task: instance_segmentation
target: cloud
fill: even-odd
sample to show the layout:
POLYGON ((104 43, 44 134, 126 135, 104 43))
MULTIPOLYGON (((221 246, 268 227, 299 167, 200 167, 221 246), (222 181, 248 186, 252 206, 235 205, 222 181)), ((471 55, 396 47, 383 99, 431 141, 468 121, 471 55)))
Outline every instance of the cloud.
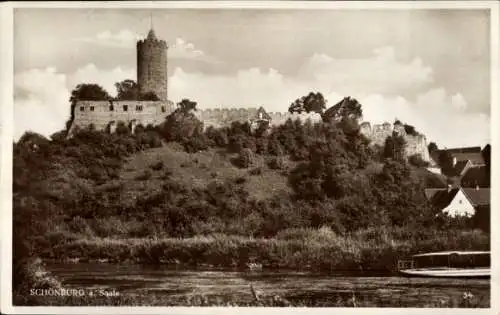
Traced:
POLYGON ((133 69, 123 69, 119 67, 112 69, 99 69, 93 63, 77 69, 74 73, 66 74, 58 73, 56 69, 51 67, 43 69, 31 69, 14 75, 14 139, 17 140, 25 131, 30 130, 41 134, 48 137, 55 132, 64 129, 66 121, 70 118, 70 106, 69 99, 71 91, 80 83, 95 83, 100 85, 108 91, 113 96, 117 93, 113 83, 129 78, 135 78, 135 73, 133 69))
MULTIPOLYGON (((141 35, 127 29, 123 29, 115 33, 108 30, 100 32, 93 36, 76 38, 77 41, 108 47, 131 49, 135 49, 137 40, 145 39, 146 35, 141 35)), ((194 44, 186 41, 182 38, 178 37, 173 44, 169 44, 168 54, 169 58, 180 59, 196 60, 208 62, 219 62, 216 58, 209 56, 203 51, 195 47, 194 44)))
POLYGON ((181 59, 198 60, 208 62, 219 63, 220 61, 215 58, 211 56, 206 55, 204 51, 197 49, 193 43, 186 42, 183 38, 177 37, 175 43, 170 46, 168 52, 168 58, 181 59))
POLYGON ((200 108, 264 106, 268 111, 287 111, 289 104, 299 97, 313 91, 322 91, 331 106, 346 96, 356 97, 363 106, 365 120, 373 123, 392 122, 397 118, 415 127, 427 136, 429 142, 434 141, 440 146, 452 147, 456 146, 483 145, 489 141, 490 129, 490 121, 487 115, 467 111, 467 101, 461 93, 451 93, 445 89, 434 84, 433 69, 417 58, 405 63, 398 60, 392 47, 375 50, 372 56, 362 59, 336 59, 324 54, 314 54, 303 63, 296 76, 285 76, 274 69, 265 70, 257 68, 241 70, 231 75, 209 75, 199 72, 186 72, 177 67, 170 79, 169 94, 172 100, 176 102, 183 98, 189 98, 198 102, 200 108))
MULTIPOLYGON (((240 70, 232 74, 214 75, 197 72, 187 72, 178 67, 169 79, 169 97, 174 103, 186 98, 197 101, 200 108, 265 106, 266 110, 285 112, 294 100, 312 91, 322 92, 331 106, 347 95, 357 98, 363 106, 364 119, 373 123, 392 122, 395 118, 412 125, 427 136, 428 141, 434 141, 441 147, 484 145, 490 138, 490 119, 488 115, 473 112, 467 109, 467 101, 462 94, 448 91, 434 83, 433 70, 417 58, 406 63, 398 60, 393 49, 384 48, 363 59, 336 59, 324 54, 315 54, 305 60, 295 76, 284 75, 275 69, 248 68, 240 70)), ((89 64, 68 75, 58 74, 54 69, 32 70, 16 75, 16 131, 29 129, 48 135, 62 128, 69 115, 69 92, 78 83, 98 83, 111 94, 115 94, 114 83, 129 78, 135 78, 135 70, 127 68, 101 69, 89 64)), ((180 41, 184 51, 195 50, 193 45, 180 41)))
POLYGON ((79 68, 72 74, 68 76, 68 88, 72 90, 77 84, 84 83, 93 83, 101 85, 111 96, 116 96, 116 89, 114 83, 122 81, 126 79, 136 80, 136 73, 135 69, 128 68, 124 69, 120 67, 117 67, 113 69, 101 69, 97 68, 94 64, 89 64, 85 66, 80 68, 79 68))
POLYGON ((15 75, 14 80, 14 88, 15 92, 14 101, 14 137, 16 141, 25 131, 30 130, 49 137, 54 132, 64 128, 65 121, 70 117, 70 107, 68 102, 69 96, 69 91, 66 85, 66 75, 57 73, 55 68, 47 68, 43 69, 32 69, 15 75))
POLYGON ((408 93, 426 86, 433 82, 433 73, 432 68, 423 65, 422 59, 416 58, 407 63, 402 62, 397 59, 393 47, 384 47, 373 51, 372 56, 362 59, 336 59, 324 54, 315 54, 306 60, 299 71, 299 77, 312 81, 318 82, 325 89, 334 89, 340 93, 355 95, 361 93, 365 94, 370 93, 382 93, 387 94, 408 93))
POLYGON ((137 41, 143 38, 143 37, 127 29, 123 29, 113 34, 110 30, 103 31, 93 36, 89 37, 84 37, 76 38, 77 41, 80 41, 103 46, 117 47, 126 48, 131 48, 135 47, 137 41))

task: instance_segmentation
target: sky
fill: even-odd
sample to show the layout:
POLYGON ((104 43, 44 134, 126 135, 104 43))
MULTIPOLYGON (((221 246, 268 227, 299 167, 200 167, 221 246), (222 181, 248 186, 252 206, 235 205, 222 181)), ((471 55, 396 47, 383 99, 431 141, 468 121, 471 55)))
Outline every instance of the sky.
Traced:
POLYGON ((432 9, 364 10, 332 9, 328 10, 294 9, 16 9, 14 15, 14 135, 17 140, 27 129, 48 136, 63 128, 70 114, 69 95, 78 83, 98 83, 113 95, 117 94, 113 83, 128 79, 136 80, 136 41, 145 37, 152 25, 158 37, 168 42, 169 98, 175 102, 188 98, 197 102, 199 108, 263 106, 267 111, 285 112, 294 100, 313 91, 322 93, 332 106, 346 96, 354 97, 362 104, 364 120, 373 123, 393 122, 396 118, 413 126, 441 148, 484 145, 490 141, 490 19, 488 10, 432 9))

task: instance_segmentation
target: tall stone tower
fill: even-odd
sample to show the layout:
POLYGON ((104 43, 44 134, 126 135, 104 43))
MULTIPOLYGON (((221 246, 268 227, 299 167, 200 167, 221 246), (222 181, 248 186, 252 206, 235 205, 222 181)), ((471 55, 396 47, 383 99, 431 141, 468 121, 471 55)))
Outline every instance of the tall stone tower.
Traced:
POLYGON ((152 92, 156 94, 161 101, 168 101, 167 51, 168 47, 166 41, 157 39, 154 31, 152 28, 148 34, 147 39, 137 41, 137 81, 140 94, 145 93, 152 92))

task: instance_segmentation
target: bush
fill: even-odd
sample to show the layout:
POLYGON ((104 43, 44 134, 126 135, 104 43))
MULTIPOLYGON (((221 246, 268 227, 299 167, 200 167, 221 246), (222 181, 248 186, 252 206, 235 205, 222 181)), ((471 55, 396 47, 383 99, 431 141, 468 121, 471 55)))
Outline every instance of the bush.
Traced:
POLYGON ((144 172, 138 175, 137 175, 135 179, 138 180, 147 180, 151 178, 152 176, 152 174, 150 170, 145 170, 144 172))
POLYGON ((186 152, 190 153, 194 153, 208 149, 208 139, 205 135, 201 134, 197 136, 195 136, 184 142, 184 148, 186 152))
POLYGON ((417 167, 425 167, 429 166, 429 163, 423 160, 420 154, 413 154, 408 158, 408 162, 413 165, 417 167))
POLYGON ((249 171, 250 175, 261 175, 262 173, 262 168, 260 167, 256 167, 258 168, 255 168, 249 171))
POLYGON ((242 148, 235 162, 238 167, 243 168, 247 168, 251 166, 253 164, 254 160, 254 153, 248 148, 242 148))
POLYGON ((131 131, 130 132, 130 128, 122 121, 120 121, 117 123, 116 132, 118 135, 129 135, 131 131))
POLYGON ((285 169, 285 162, 283 156, 278 156, 270 159, 268 163, 268 167, 271 169, 277 170, 281 170, 285 169))
POLYGON ((151 169, 157 171, 163 169, 164 165, 163 161, 159 161, 151 165, 150 166, 151 169))

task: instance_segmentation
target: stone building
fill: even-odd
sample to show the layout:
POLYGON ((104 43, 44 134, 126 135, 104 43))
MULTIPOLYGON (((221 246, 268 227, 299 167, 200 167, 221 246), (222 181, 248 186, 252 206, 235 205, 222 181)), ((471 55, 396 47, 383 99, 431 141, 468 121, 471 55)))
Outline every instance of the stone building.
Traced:
POLYGON ((173 111, 173 105, 171 102, 155 101, 113 101, 79 101, 74 110, 75 117, 71 132, 74 128, 92 125, 98 130, 106 130, 109 126, 111 133, 116 125, 120 122, 124 122, 129 127, 133 129, 133 126, 139 124, 146 126, 150 124, 157 125, 164 121, 166 117, 173 111))
POLYGON ((388 136, 393 136, 393 132, 403 137, 406 141, 405 156, 408 157, 415 154, 419 155, 425 161, 429 162, 430 158, 428 150, 427 141, 425 136, 420 134, 413 135, 407 134, 403 124, 397 122, 392 125, 390 123, 386 122, 382 124, 376 124, 372 126, 369 122, 363 122, 360 126, 360 132, 370 139, 372 144, 383 147, 388 136))
MULTIPOLYGON (((84 128, 92 125, 98 130, 108 130, 112 133, 119 122, 123 122, 133 130, 138 125, 157 125, 163 122, 167 116, 175 110, 174 102, 168 101, 167 42, 157 38, 152 28, 145 39, 138 41, 136 46, 137 58, 137 83, 140 94, 153 93, 158 97, 159 101, 122 100, 96 101, 77 101, 74 111, 74 119, 69 131, 69 137, 76 128, 84 128)), ((263 107, 253 107, 249 108, 199 109, 194 113, 203 123, 205 128, 209 126, 218 127, 229 126, 233 121, 248 122, 255 126, 260 122, 267 122, 270 126, 284 124, 288 119, 315 122, 322 121, 322 114, 312 113, 266 112, 263 107)), ((361 125, 361 132, 376 144, 383 146, 387 137, 392 135, 393 131, 404 136, 407 142, 407 156, 414 154, 420 154, 425 161, 429 161, 426 139, 423 135, 407 135, 403 126, 399 124, 392 126, 388 123, 371 126, 366 122, 361 125)), ((357 101, 348 97, 332 107, 327 112, 335 113, 348 103, 357 101)))
POLYGON ((136 125, 141 124, 145 126, 150 124, 155 125, 159 124, 175 109, 173 103, 168 98, 167 50, 168 46, 166 42, 157 38, 153 29, 151 29, 146 39, 137 41, 137 82, 140 94, 153 93, 159 98, 159 101, 140 101, 136 100, 104 101, 87 101, 85 100, 77 101, 74 111, 74 118, 69 133, 70 136, 76 128, 84 128, 92 124, 98 130, 104 130, 109 127, 112 132, 117 123, 122 122, 132 128, 136 125))
POLYGON ((168 100, 168 92, 167 53, 168 46, 166 41, 157 39, 154 31, 152 28, 148 34, 147 38, 137 42, 137 82, 140 94, 153 92, 160 100, 164 101, 168 100))

